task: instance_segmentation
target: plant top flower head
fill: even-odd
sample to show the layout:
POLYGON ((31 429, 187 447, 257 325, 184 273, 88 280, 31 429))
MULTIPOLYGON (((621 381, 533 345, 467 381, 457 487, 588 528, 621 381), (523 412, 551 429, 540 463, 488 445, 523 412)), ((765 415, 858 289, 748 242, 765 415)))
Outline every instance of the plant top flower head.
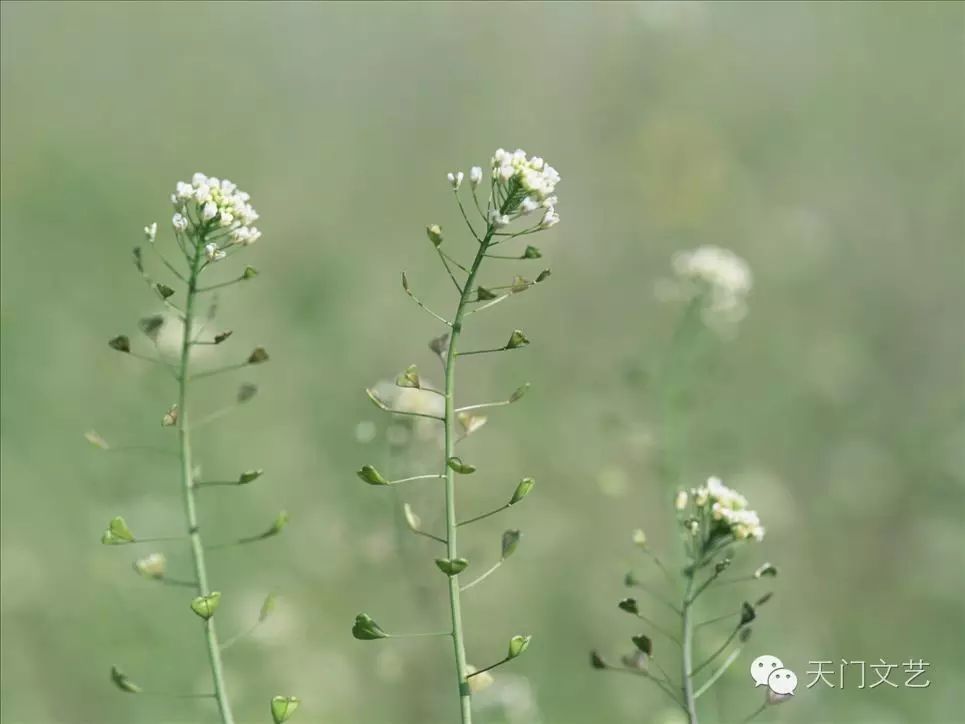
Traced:
MULTIPOLYGON (((560 179, 559 173, 541 158, 536 156, 528 157, 524 150, 518 149, 511 153, 501 148, 496 150, 491 160, 494 185, 502 201, 499 211, 500 215, 522 215, 531 213, 541 208, 545 210, 543 228, 548 228, 558 222, 559 218, 555 211, 557 199, 553 194, 560 179)), ((476 173, 473 169, 471 176, 476 173)))
POLYGON ((190 182, 178 182, 170 199, 176 211, 171 222, 177 232, 186 232, 190 226, 194 232, 204 234, 206 243, 210 244, 214 233, 223 229, 225 233, 214 239, 218 243, 211 252, 206 249, 206 254, 212 262, 224 258, 216 253, 234 245, 250 245, 260 238, 261 232, 252 224, 260 217, 251 204, 249 194, 241 190, 231 181, 208 176, 199 172, 194 174, 190 182))
POLYGON ((678 284, 678 291, 689 300, 703 294, 706 299, 705 317, 726 321, 737 322, 746 315, 746 299, 753 285, 752 273, 746 261, 731 251, 714 245, 704 245, 693 250, 676 253, 672 259, 672 265, 678 284))
MULTIPOLYGON (((756 512, 748 509, 748 501, 743 495, 724 485, 718 477, 710 477, 704 486, 691 490, 689 497, 693 502, 694 510, 698 525, 705 524, 709 533, 709 539, 714 541, 731 536, 736 540, 744 540, 750 538, 760 542, 763 538, 765 531, 756 512)), ((679 511, 686 510, 687 494, 682 490, 677 499, 683 503, 676 506, 679 511)))

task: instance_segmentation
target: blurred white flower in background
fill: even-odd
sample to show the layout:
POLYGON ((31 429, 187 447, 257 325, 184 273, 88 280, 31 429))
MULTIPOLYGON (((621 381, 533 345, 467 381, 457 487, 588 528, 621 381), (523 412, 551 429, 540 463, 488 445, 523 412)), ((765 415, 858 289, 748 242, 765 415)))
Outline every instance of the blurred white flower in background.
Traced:
POLYGON ((745 260, 729 250, 713 245, 705 245, 692 250, 675 253, 672 258, 673 280, 659 279, 655 289, 658 299, 665 301, 687 301, 698 299, 702 301, 701 316, 707 325, 719 331, 724 331, 744 318, 747 313, 746 300, 753 286, 753 277, 749 266, 745 260))

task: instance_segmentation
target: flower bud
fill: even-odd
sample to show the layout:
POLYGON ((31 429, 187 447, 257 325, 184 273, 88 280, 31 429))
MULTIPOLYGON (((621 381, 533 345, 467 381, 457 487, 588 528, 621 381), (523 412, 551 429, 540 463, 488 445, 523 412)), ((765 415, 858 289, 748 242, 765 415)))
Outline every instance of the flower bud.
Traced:
POLYGON ((470 183, 473 189, 477 188, 480 183, 482 179, 482 171, 481 167, 477 166, 473 166, 470 170, 469 175, 470 183))
POLYGON ((447 174, 447 178, 453 190, 458 190, 464 178, 464 173, 460 171, 455 173, 451 172, 447 174))
POLYGON ((680 490, 676 495, 674 506, 677 511, 682 511, 686 508, 688 501, 688 495, 686 491, 680 490))
POLYGON ((269 355, 264 347, 259 346, 254 349, 247 360, 247 364, 251 365, 263 363, 269 360, 269 355))
POLYGON ((162 579, 165 576, 167 560, 163 553, 155 552, 136 560, 133 565, 136 572, 143 577, 158 580, 162 579))
POLYGON ((157 222, 154 222, 148 226, 144 227, 145 238, 147 242, 152 244, 156 241, 157 229, 158 227, 157 222))
POLYGON ((182 232, 186 230, 188 225, 188 221, 186 217, 180 213, 175 213, 172 218, 172 224, 174 229, 178 232, 182 232))
POLYGON ((506 345, 505 349, 516 349, 530 344, 530 341, 522 331, 517 329, 513 331, 509 340, 506 345))
POLYGON ((435 559, 435 563, 442 572, 449 576, 456 576, 468 567, 468 561, 464 558, 447 559, 440 558, 435 559))
POLYGON ((639 610, 637 602, 635 598, 630 597, 621 600, 618 604, 618 608, 626 612, 633 614, 637 614, 639 610))
POLYGON ((553 207, 549 207, 540 222, 539 227, 542 230, 548 229, 560 222, 560 218, 553 207))
POLYGON ((125 335, 120 335, 109 340, 108 345, 113 349, 125 353, 129 353, 131 350, 129 338, 125 335))
POLYGON ((353 637, 359 640, 374 640, 388 637, 384 630, 367 614, 362 613, 357 615, 352 628, 352 633, 353 637))
POLYGON ((389 485, 388 481, 383 477, 379 471, 370 465, 364 465, 357 473, 358 477, 368 484, 375 485, 389 485))
POLYGON ((134 542, 135 538, 132 532, 127 525, 123 517, 116 516, 110 520, 107 530, 103 534, 101 540, 102 544, 109 545, 120 545, 134 542))
POLYGON ((509 502, 509 505, 514 505, 526 497, 531 491, 535 485, 535 481, 533 478, 525 477, 519 482, 509 502))
POLYGON ((276 696, 271 699, 270 708, 274 724, 281 724, 286 721, 292 716, 299 705, 300 701, 297 697, 291 696, 276 696))
POLYGON ((405 371, 396 378, 395 383, 398 387, 420 389, 421 387, 421 382, 416 365, 411 365, 407 367, 405 371))
POLYGON ((121 671, 116 666, 112 666, 110 676, 113 683, 122 691, 135 694, 141 692, 142 688, 133 682, 121 671))
POLYGON ((501 556, 502 560, 505 560, 513 554, 518 546, 519 541, 521 537, 521 531, 517 530, 508 530, 503 533, 501 541, 501 556))
POLYGON ((162 426, 167 427, 176 425, 178 420, 178 407, 175 403, 169 409, 162 418, 162 426))
POLYGON ((435 247, 440 247, 444 239, 441 227, 437 224, 433 224, 426 227, 428 237, 435 247))
POLYGON ((648 656, 652 656, 653 646, 652 641, 647 635, 642 634, 631 637, 631 640, 639 650, 648 656))
POLYGON ((473 474, 477 469, 475 466, 464 462, 459 456, 455 456, 448 458, 447 463, 448 467, 457 473, 462 474, 473 474))
POLYGON ((645 548, 647 544, 647 538, 645 533, 642 529, 638 529, 632 532, 632 541, 637 547, 645 548))
POLYGON ((206 595, 196 597, 190 604, 191 610, 202 619, 207 620, 212 617, 220 604, 221 596, 221 592, 215 591, 206 595))
POLYGON ((247 484, 254 481, 262 475, 264 471, 261 469, 255 469, 251 470, 245 471, 240 474, 238 482, 240 484, 247 484))
POLYGON ((517 635, 512 637, 509 643, 508 650, 507 659, 513 659, 525 652, 529 645, 532 637, 528 635, 527 636, 517 635))

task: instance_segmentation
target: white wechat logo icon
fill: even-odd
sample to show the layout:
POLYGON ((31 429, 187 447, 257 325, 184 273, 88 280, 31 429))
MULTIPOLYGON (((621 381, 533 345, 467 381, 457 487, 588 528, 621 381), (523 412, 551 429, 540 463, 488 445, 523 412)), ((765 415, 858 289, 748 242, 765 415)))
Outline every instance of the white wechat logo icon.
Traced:
POLYGON ((793 695, 797 685, 797 678, 795 673, 785 667, 780 659, 772 655, 763 655, 758 657, 752 662, 750 672, 756 686, 766 686, 775 694, 785 696, 793 695))
POLYGON ((772 672, 778 670, 783 670, 783 663, 777 657, 770 655, 763 655, 758 657, 752 662, 750 672, 756 686, 763 686, 768 685, 768 679, 772 672))
POLYGON ((773 670, 768 678, 767 684, 769 688, 774 694, 783 695, 793 695, 797 685, 797 678, 795 673, 785 668, 780 668, 773 670))

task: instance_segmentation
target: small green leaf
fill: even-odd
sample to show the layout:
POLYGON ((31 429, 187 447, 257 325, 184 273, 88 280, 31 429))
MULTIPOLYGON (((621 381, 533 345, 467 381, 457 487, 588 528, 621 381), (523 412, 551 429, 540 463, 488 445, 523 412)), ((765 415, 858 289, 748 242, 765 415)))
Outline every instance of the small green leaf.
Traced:
POLYGON ((275 724, 281 724, 289 719, 294 713, 300 704, 300 700, 296 697, 292 696, 274 696, 271 701, 271 713, 275 724))
POLYGON ((525 249, 521 258, 526 259, 537 259, 542 257, 542 252, 536 247, 531 245, 527 245, 525 249))
POLYGON ((541 283, 551 276, 551 270, 545 269, 539 273, 535 280, 536 283, 541 283))
POLYGON ((532 637, 528 635, 527 636, 517 635, 512 637, 509 643, 507 658, 512 659, 517 657, 523 653, 528 647, 532 637))
POLYGON ((531 491, 535 485, 535 480, 529 477, 525 477, 519 482, 509 502, 509 505, 514 505, 526 497, 531 491))
POLYGON ((742 627, 755 620, 757 616, 755 608, 749 603, 745 601, 742 603, 740 621, 738 625, 742 627))
POLYGON ((258 393, 258 386, 252 383, 244 383, 239 386, 236 398, 238 403, 244 403, 252 399, 258 393))
POLYGON ((379 471, 370 465, 364 465, 357 473, 358 477, 362 479, 363 481, 372 485, 389 485, 388 481, 383 477, 379 471))
POLYGON ((260 623, 265 621, 275 609, 278 597, 278 594, 273 592, 268 594, 264 600, 259 612, 258 621, 260 623))
POLYGON ((196 597, 190 604, 191 609, 200 617, 205 620, 211 619, 220 604, 221 596, 221 592, 215 591, 207 595, 196 597))
POLYGON ((213 340, 215 345, 221 344, 229 338, 233 334, 233 330, 225 330, 215 335, 213 340))
POLYGON ((406 368, 406 370, 397 377, 395 383, 398 387, 420 389, 421 387, 421 382, 416 365, 411 365, 406 368))
POLYGON ((238 482, 240 484, 247 484, 252 482, 263 475, 263 469, 254 469, 252 470, 245 471, 240 474, 238 482))
POLYGON ((510 403, 514 403, 523 397, 528 391, 532 383, 527 382, 519 387, 510 395, 509 400, 510 403))
POLYGON ((131 350, 129 338, 125 335, 119 335, 109 340, 108 345, 113 349, 125 353, 129 353, 131 350))
POLYGON ((116 666, 112 666, 110 676, 113 683, 123 692, 135 694, 142 692, 142 688, 130 680, 127 675, 120 671, 116 666))
POLYGON ((648 656, 652 656, 653 646, 652 641, 647 635, 642 634, 631 637, 631 640, 639 650, 648 656))
POLYGON ((590 659, 591 667, 595 669, 600 670, 607 669, 608 665, 602 657, 595 651, 591 651, 590 655, 590 659))
POLYGON ((468 567, 468 562, 465 558, 448 559, 440 558, 435 560, 437 567, 443 572, 449 576, 456 576, 468 567))
POLYGON ((388 637, 384 630, 367 614, 362 613, 357 615, 352 628, 352 633, 353 637, 359 640, 374 640, 388 637))
POLYGON ((466 475, 474 473, 477 469, 475 466, 464 462, 459 456, 454 456, 447 459, 447 466, 459 474, 466 474, 466 475))
POLYGON ((163 553, 154 552, 138 559, 134 562, 133 567, 138 574, 146 578, 160 580, 165 576, 167 560, 163 553))
POLYGON ((518 530, 508 530, 503 533, 501 543, 501 558, 504 560, 510 557, 515 551, 518 546, 519 541, 521 537, 521 532, 518 530))
POLYGON ((102 536, 101 543, 111 545, 117 545, 135 542, 135 537, 127 525, 123 517, 117 516, 112 518, 107 529, 102 536))
POLYGON ((247 360, 247 364, 252 365, 263 363, 269 361, 269 355, 264 347, 259 346, 254 349, 247 360))
POLYGON ((482 286, 477 286, 477 294, 476 301, 486 301, 498 298, 496 294, 490 290, 482 286))
POLYGON ((249 265, 246 265, 240 278, 244 280, 249 280, 257 276, 259 272, 257 269, 249 265))
POLYGON ((637 602, 635 598, 630 597, 622 600, 618 603, 618 608, 626 612, 633 614, 637 614, 639 609, 637 602))
POLYGON ((509 340, 506 345, 505 350, 514 349, 523 347, 531 343, 530 341, 522 331, 517 329, 513 331, 509 340))
POLYGON ((168 286, 162 283, 155 283, 154 288, 155 290, 161 298, 166 300, 175 294, 175 290, 168 286))
POLYGON ((138 323, 138 327, 143 334, 153 341, 156 341, 159 331, 163 327, 165 320, 162 315, 154 315, 140 319, 138 323))
POLYGON ((441 227, 438 224, 428 225, 426 229, 428 238, 437 249, 442 244, 444 239, 441 227))

